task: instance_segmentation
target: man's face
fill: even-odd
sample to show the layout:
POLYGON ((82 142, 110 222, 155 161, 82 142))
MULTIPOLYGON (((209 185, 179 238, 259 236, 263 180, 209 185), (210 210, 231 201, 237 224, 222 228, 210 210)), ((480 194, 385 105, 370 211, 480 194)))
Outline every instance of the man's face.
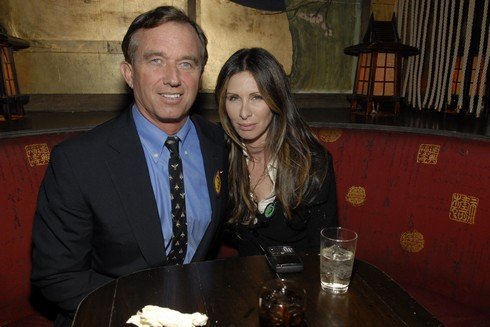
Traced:
POLYGON ((150 121, 168 134, 175 134, 183 125, 191 107, 197 95, 201 73, 201 67, 199 47, 200 45, 198 37, 194 29, 188 24, 177 22, 168 22, 154 28, 138 30, 134 36, 137 47, 132 65, 124 61, 121 65, 121 71, 126 81, 133 91, 136 104, 140 112, 150 121))

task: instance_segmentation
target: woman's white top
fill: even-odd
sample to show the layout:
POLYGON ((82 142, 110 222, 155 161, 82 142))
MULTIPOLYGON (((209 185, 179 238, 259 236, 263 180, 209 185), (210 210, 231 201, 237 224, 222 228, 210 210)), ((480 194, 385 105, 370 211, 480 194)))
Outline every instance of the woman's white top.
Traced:
MULTIPOLYGON (((275 195, 275 185, 277 173, 277 167, 276 160, 271 160, 267 165, 267 173, 272 183, 272 188, 270 194, 265 198, 262 200, 258 202, 256 201, 252 191, 250 192, 250 196, 252 200, 256 203, 259 213, 263 214, 267 205, 274 202, 276 196, 275 195)), ((249 157, 245 150, 244 151, 244 155, 247 161, 247 165, 249 162, 249 157)))

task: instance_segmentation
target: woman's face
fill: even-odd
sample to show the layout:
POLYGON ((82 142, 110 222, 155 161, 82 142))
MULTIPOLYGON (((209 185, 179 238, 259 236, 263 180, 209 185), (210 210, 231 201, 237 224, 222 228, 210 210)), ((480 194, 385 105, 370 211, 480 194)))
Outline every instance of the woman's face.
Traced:
POLYGON ((261 95, 256 82, 252 74, 248 71, 244 71, 234 75, 229 79, 226 92, 225 105, 227 114, 235 130, 246 145, 255 146, 264 146, 268 129, 273 117, 273 113, 261 95))

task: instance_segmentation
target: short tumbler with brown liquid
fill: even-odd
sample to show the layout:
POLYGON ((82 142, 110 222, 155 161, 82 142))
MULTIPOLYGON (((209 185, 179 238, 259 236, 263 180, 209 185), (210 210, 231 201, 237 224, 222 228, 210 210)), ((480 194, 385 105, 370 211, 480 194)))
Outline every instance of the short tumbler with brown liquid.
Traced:
POLYGON ((262 287, 259 299, 259 318, 261 327, 283 326, 284 327, 305 326, 306 296, 306 291, 296 282, 289 280, 281 279, 277 279, 266 282, 262 287))

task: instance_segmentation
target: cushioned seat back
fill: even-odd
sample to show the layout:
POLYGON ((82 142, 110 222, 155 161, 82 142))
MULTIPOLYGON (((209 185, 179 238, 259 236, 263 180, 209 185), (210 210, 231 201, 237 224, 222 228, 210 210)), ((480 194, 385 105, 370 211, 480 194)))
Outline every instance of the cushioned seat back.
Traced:
POLYGON ((78 133, 77 131, 57 134, 49 134, 0 139, 0 262, 1 266, 0 273, 0 326, 10 321, 14 321, 32 313, 32 308, 29 301, 31 291, 30 286, 32 230, 32 226, 38 190, 50 157, 51 148, 61 141, 78 133))
POLYGON ((333 154, 339 201, 339 216, 341 225, 359 232, 357 256, 379 267, 402 285, 412 284, 480 309, 490 309, 490 236, 490 142, 467 140, 429 135, 408 134, 392 132, 315 128, 315 132, 324 145, 333 154))

